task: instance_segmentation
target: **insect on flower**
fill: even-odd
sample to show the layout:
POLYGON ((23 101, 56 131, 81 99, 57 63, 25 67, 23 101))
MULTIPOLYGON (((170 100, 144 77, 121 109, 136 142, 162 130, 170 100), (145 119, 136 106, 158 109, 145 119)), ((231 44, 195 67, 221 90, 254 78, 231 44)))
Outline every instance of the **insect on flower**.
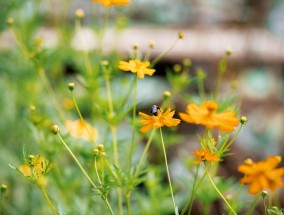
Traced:
POLYGON ((158 110, 160 110, 160 107, 156 105, 153 105, 151 109, 151 113, 155 116, 159 115, 158 114, 158 110))

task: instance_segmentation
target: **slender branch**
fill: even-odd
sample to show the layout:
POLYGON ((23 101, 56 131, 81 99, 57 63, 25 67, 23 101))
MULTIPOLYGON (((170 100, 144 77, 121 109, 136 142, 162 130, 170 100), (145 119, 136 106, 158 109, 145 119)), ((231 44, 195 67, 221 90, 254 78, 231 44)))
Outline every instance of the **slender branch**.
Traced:
POLYGON ((54 215, 57 215, 57 213, 51 201, 48 196, 44 187, 45 186, 41 186, 40 189, 42 192, 46 200, 52 211, 54 215))

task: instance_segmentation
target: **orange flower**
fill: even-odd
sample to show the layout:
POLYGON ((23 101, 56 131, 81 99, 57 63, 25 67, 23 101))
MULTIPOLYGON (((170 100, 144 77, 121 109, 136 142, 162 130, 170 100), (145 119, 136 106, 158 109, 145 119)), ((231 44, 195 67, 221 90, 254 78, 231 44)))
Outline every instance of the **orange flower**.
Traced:
POLYGON ((80 120, 71 121, 67 120, 65 124, 67 130, 70 134, 72 136, 76 138, 81 138, 90 141, 96 140, 98 133, 96 129, 86 122, 84 122, 79 119, 80 120))
POLYGON ((155 71, 155 69, 152 69, 146 68, 150 66, 150 62, 149 61, 143 62, 139 61, 141 60, 135 59, 137 60, 129 60, 129 62, 124 61, 120 61, 118 66, 121 70, 126 71, 130 71, 133 73, 137 73, 137 77, 143 79, 144 79, 144 75, 147 75, 152 76, 155 71))
POLYGON ((153 128, 159 128, 165 126, 169 127, 176 126, 180 123, 180 120, 178 119, 173 118, 175 111, 171 111, 171 109, 169 108, 165 111, 167 112, 164 112, 160 109, 157 110, 157 116, 153 115, 151 116, 141 112, 139 112, 139 115, 144 119, 139 121, 140 124, 144 125, 146 125, 139 130, 144 133, 145 133, 149 131, 153 128))
POLYGON ((284 167, 278 168, 275 167, 281 162, 281 157, 279 156, 271 156, 266 159, 266 160, 254 163, 251 159, 246 159, 243 164, 239 165, 238 167, 238 171, 244 174, 244 178, 241 178, 240 183, 245 184, 250 184, 250 186, 248 192, 251 194, 256 194, 262 191, 267 188, 268 189, 272 191, 272 192, 276 190, 277 187, 283 187, 283 183, 282 178, 284 174, 284 167))
POLYGON ((187 108, 186 113, 179 113, 180 118, 186 122, 190 123, 199 124, 203 125, 210 129, 214 127, 216 127, 221 130, 224 131, 231 131, 235 130, 235 128, 239 123, 239 119, 237 118, 236 117, 234 112, 230 111, 223 112, 221 113, 217 113, 215 112, 218 106, 217 102, 212 101, 208 101, 198 106, 195 104, 188 104, 187 108))
POLYGON ((34 177, 38 178, 43 175, 44 175, 50 171, 51 167, 48 160, 43 157, 44 156, 38 155, 29 155, 27 164, 23 165, 22 165, 17 169, 20 170, 22 172, 25 177, 34 177))
POLYGON ((91 0, 94 2, 99 2, 105 7, 109 7, 113 5, 116 6, 125 6, 129 5, 130 0, 129 2, 129 0, 91 0))
POLYGON ((194 152, 191 153, 198 159, 193 163, 195 164, 199 164, 203 161, 215 162, 220 160, 220 159, 217 154, 218 153, 211 153, 209 149, 207 148, 203 149, 198 149, 194 152))

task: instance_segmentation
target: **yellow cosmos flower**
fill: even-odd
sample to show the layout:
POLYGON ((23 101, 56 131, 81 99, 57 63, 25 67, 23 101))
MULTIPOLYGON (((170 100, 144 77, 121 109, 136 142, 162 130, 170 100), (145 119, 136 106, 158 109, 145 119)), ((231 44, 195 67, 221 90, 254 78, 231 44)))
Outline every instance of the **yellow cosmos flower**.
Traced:
POLYGON ((178 119, 173 118, 175 111, 171 111, 171 109, 169 108, 165 111, 167 112, 164 112, 160 109, 157 110, 157 116, 153 115, 151 116, 141 112, 139 112, 139 115, 144 119, 139 121, 140 124, 145 125, 145 126, 140 129, 141 132, 146 133, 152 129, 155 128, 159 128, 165 126, 169 127, 176 126, 180 123, 180 120, 178 119))
POLYGON ((104 7, 109 7, 113 5, 114 6, 125 6, 129 5, 130 1, 131 0, 92 0, 93 2, 97 2, 101 3, 104 7))
POLYGON ((155 69, 152 69, 146 68, 150 66, 150 62, 149 61, 143 62, 139 61, 141 60, 135 59, 137 60, 129 60, 129 62, 124 61, 120 61, 119 64, 118 68, 124 71, 130 71, 133 73, 137 73, 137 77, 143 79, 144 79, 144 75, 147 75, 152 76, 155 71, 155 69))
POLYGON ((256 194, 264 190, 264 189, 268 189, 272 191, 272 192, 276 190, 277 187, 283 187, 283 183, 282 178, 284 174, 284 167, 278 168, 275 167, 281 162, 281 157, 279 156, 271 156, 266 159, 266 160, 258 162, 254 162, 250 159, 246 159, 243 164, 239 165, 238 167, 238 171, 244 174, 244 178, 241 178, 240 183, 245 184, 249 184, 250 186, 248 192, 251 194, 256 194))
POLYGON ((79 119, 80 120, 71 121, 67 120, 65 123, 66 128, 70 135, 76 138, 80 138, 84 139, 88 141, 93 141, 97 139, 98 133, 96 128, 86 122, 83 122, 83 121, 79 119))
POLYGON ((216 127, 222 131, 231 131, 235 130, 235 128, 239 123, 239 119, 235 117, 235 113, 232 111, 228 111, 220 113, 216 113, 216 108, 217 110, 218 105, 216 102, 212 101, 208 101, 198 106, 195 104, 188 104, 187 108, 186 113, 179 113, 179 115, 183 121, 190 123, 199 124, 203 125, 207 128, 212 129, 210 128, 216 127))
POLYGON ((22 172, 25 177, 32 177, 39 178, 40 176, 45 175, 50 171, 51 167, 49 161, 42 156, 40 155, 30 155, 28 158, 27 164, 21 166, 17 168, 22 172))
POLYGON ((211 153, 209 149, 207 148, 203 149, 198 149, 194 152, 191 153, 198 159, 193 163, 195 164, 199 164, 203 161, 214 162, 221 160, 220 159, 217 154, 218 153, 211 153))

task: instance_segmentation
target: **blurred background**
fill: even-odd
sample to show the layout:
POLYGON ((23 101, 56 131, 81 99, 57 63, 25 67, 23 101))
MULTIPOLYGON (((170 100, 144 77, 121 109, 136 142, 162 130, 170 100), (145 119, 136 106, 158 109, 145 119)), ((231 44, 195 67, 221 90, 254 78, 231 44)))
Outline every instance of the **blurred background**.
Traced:
MULTIPOLYGON (((147 110, 153 104, 159 104, 163 101, 161 94, 169 87, 165 79, 166 70, 182 63, 183 59, 190 59, 192 64, 191 72, 195 73, 198 68, 207 72, 206 90, 211 91, 218 69, 218 63, 228 48, 232 51, 225 76, 223 91, 228 94, 233 83, 237 90, 237 95, 241 99, 240 114, 246 116, 249 121, 233 146, 232 151, 238 156, 232 156, 225 160, 220 172, 227 177, 233 174, 240 177, 236 170, 238 165, 247 157, 259 160, 271 155, 284 155, 284 0, 178 0, 174 1, 164 0, 132 0, 130 7, 112 7, 109 26, 106 32, 103 49, 105 55, 115 50, 127 58, 134 44, 138 44, 141 52, 146 53, 150 43, 154 41, 153 58, 173 44, 177 37, 177 32, 182 32, 186 35, 157 65, 156 80, 147 82, 147 91, 138 95, 140 109, 147 110), (144 95, 149 95, 149 100, 141 102, 144 95)), ((8 165, 12 163, 16 165, 22 163, 22 147, 25 143, 29 149, 36 151, 29 143, 36 141, 28 122, 29 106, 33 104, 42 108, 42 112, 46 112, 51 119, 57 119, 48 106, 48 99, 44 94, 43 87, 35 83, 36 77, 29 64, 19 53, 16 42, 6 25, 7 18, 12 17, 27 46, 32 46, 34 41, 29 38, 41 38, 44 47, 50 49, 50 61, 47 65, 48 76, 53 80, 59 90, 64 89, 65 85, 80 68, 77 56, 73 52, 83 50, 91 51, 95 49, 97 41, 97 32, 101 26, 101 21, 105 13, 104 8, 87 0, 44 1, 36 0, 16 0, 10 1, 0 0, 0 117, 0 160, 1 164, 0 173, 0 183, 9 183, 19 187, 22 182, 12 173, 8 165), (82 8, 86 13, 83 23, 83 31, 85 39, 83 43, 74 29, 74 14, 77 8, 82 8)), ((184 139, 170 153, 174 167, 176 155, 186 151, 189 155, 197 146, 197 140, 194 134, 197 130, 189 130, 189 126, 184 125, 179 129, 182 134, 188 135, 188 139, 184 139)), ((186 104, 175 97, 175 107, 178 112, 185 110, 186 104)), ((18 199, 12 214, 16 214, 22 200, 18 199)), ((195 89, 188 89, 188 93, 195 93, 195 89)), ((65 97, 61 97, 62 101, 68 102, 65 97)), ((146 89, 142 85, 137 88, 146 89)), ((24 192, 20 188, 19 193, 24 192)))

